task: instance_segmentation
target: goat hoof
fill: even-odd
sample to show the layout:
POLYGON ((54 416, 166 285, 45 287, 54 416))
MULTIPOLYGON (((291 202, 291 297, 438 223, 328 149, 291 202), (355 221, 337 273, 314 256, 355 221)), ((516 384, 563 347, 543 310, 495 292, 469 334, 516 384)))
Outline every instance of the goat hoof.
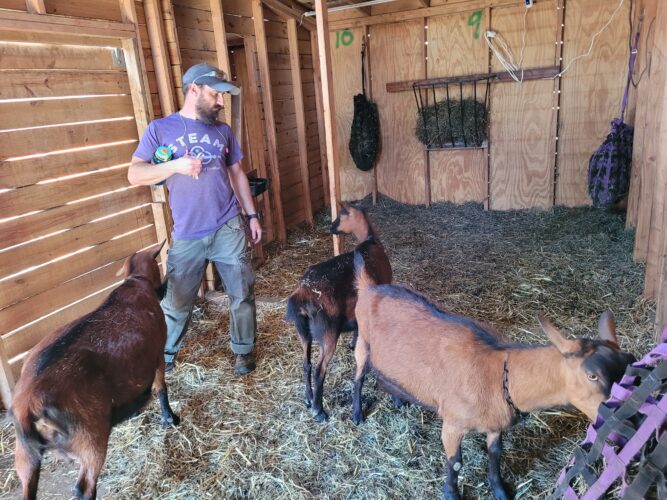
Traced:
POLYGON ((356 424, 354 425, 359 425, 363 423, 365 420, 365 418, 362 412, 358 413, 360 414, 353 414, 352 419, 352 421, 356 424))
POLYGON ((312 402, 311 400, 306 398, 304 402, 305 402, 305 404, 306 408, 311 409, 312 407, 312 402))
POLYGON ((314 418, 317 422, 321 423, 327 420, 328 420, 329 416, 328 415, 324 410, 320 410, 320 411, 315 414, 314 413, 314 418))
POLYGON ((443 496, 444 500, 460 500, 460 495, 457 488, 455 487, 450 487, 446 485, 443 490, 443 496))
POLYGON ((176 426, 179 425, 181 420, 179 416, 173 413, 167 418, 163 418, 162 423, 164 428, 168 428, 172 425, 176 426))
POLYGON ((401 399, 397 397, 393 396, 391 396, 391 398, 394 408, 398 408, 397 409, 402 407, 407 403, 401 399))

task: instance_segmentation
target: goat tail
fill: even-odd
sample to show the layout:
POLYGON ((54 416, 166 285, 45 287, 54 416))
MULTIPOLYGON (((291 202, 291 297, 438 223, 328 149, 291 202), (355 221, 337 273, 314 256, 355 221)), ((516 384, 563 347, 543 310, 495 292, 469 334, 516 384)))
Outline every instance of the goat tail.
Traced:
POLYGON ((16 432, 17 446, 21 445, 23 449, 29 457, 31 462, 35 463, 39 461, 41 456, 40 445, 42 438, 36 429, 35 424, 36 419, 30 410, 30 406, 26 405, 19 408, 10 408, 9 415, 14 424, 16 432))
POLYGON ((376 284, 369 274, 366 268, 365 262, 363 256, 360 251, 354 250, 354 265, 356 281, 356 286, 357 290, 362 291, 367 289, 371 286, 376 284))
POLYGON ((38 460, 44 451, 49 445, 58 446, 69 440, 70 436, 70 422, 66 414, 55 408, 39 406, 33 409, 34 402, 12 408, 10 415, 15 425, 17 438, 30 456, 31 460, 38 460))
POLYGON ((295 294, 292 294, 287 301, 285 319, 295 325, 298 333, 302 338, 307 339, 310 337, 310 330, 308 317, 302 313, 307 305, 307 301, 295 294))

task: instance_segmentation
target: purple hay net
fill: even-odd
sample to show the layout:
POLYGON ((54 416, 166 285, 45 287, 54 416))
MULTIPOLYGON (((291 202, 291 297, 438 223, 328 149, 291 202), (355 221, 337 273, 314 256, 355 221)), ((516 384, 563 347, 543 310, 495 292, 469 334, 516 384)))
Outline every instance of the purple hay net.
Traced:
POLYGON ((611 122, 611 130, 604 142, 589 159, 588 180, 588 189, 594 206, 600 208, 609 208, 622 199, 629 192, 632 157, 633 135, 633 128, 624 123, 619 117, 611 122))
POLYGON ((588 426, 586 439, 574 452, 574 457, 561 473, 551 499, 563 498, 567 500, 591 500, 610 496, 611 490, 620 486, 619 496, 623 498, 636 499, 648 498, 649 493, 657 498, 667 498, 665 479, 667 471, 667 363, 667 327, 662 331, 661 342, 648 354, 628 368, 620 383, 613 386, 610 397, 606 402, 601 404, 596 422, 588 426), (577 478, 582 479, 577 482, 577 490, 587 489, 579 495, 572 486, 577 478))

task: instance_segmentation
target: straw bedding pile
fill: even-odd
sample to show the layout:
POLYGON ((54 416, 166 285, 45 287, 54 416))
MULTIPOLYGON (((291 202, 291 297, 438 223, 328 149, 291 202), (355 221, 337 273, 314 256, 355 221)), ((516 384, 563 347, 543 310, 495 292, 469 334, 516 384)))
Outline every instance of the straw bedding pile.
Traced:
MULTIPOLYGON (((179 427, 162 431, 157 402, 153 402, 140 416, 112 430, 108 459, 100 481, 100 495, 106 498, 441 498, 445 461, 440 438, 440 421, 435 415, 412 406, 394 410, 386 396, 375 391, 371 377, 364 390, 367 422, 357 428, 350 420, 354 358, 347 346, 350 335, 342 337, 326 381, 324 403, 331 417, 327 423, 316 424, 302 402, 301 351, 294 329, 284 322, 284 301, 307 266, 330 257, 329 217, 321 213, 313 229, 301 228, 291 233, 286 249, 268 248, 268 261, 257 273, 259 336, 257 348, 259 367, 250 377, 234 376, 227 332, 228 314, 220 305, 199 304, 176 369, 168 378, 172 406, 184 419, 179 427)), ((546 343, 535 316, 544 311, 555 323, 578 335, 596 335, 596 318, 606 307, 614 310, 623 347, 639 356, 654 346, 651 321, 655 305, 642 298, 643 267, 632 262, 632 233, 624 231, 623 217, 591 209, 556 209, 546 212, 484 212, 479 205, 435 204, 431 209, 403 205, 382 197, 378 205, 369 210, 386 246, 397 282, 410 284, 452 310, 488 321, 514 340, 546 343)), ((531 414, 524 427, 517 426, 506 435, 502 473, 519 498, 544 498, 577 441, 583 438, 586 422, 578 412, 557 410, 531 414)), ((471 434, 464 441, 460 485, 464 498, 488 498, 484 436, 471 434)), ((45 461, 40 490, 49 498, 66 497, 76 477, 76 465, 63 465, 51 458, 45 461)), ((13 430, 6 421, 0 430, 0 493, 17 496, 18 481, 12 469, 13 430)))

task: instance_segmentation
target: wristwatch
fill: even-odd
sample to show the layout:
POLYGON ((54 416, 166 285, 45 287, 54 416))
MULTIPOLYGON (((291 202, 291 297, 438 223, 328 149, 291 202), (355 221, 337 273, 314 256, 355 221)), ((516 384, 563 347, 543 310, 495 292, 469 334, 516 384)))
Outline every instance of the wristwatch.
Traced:
POLYGON ((257 212, 252 214, 246 214, 246 220, 248 221, 252 219, 259 219, 257 212))

